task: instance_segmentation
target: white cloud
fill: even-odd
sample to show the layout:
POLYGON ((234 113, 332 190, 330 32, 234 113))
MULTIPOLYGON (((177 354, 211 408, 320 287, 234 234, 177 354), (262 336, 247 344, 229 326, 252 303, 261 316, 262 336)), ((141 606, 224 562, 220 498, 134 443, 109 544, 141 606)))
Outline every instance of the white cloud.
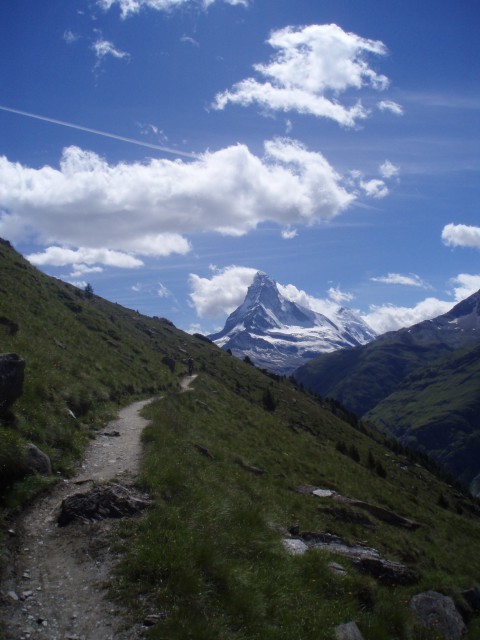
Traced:
POLYGON ((298 236, 298 231, 295 229, 290 229, 289 228, 282 230, 281 235, 282 239, 288 240, 292 239, 298 236))
MULTIPOLYGON (((191 289, 190 298, 197 313, 200 317, 216 317, 231 314, 244 300, 248 289, 259 269, 232 265, 221 269, 211 267, 213 274, 211 278, 203 278, 195 274, 190 274, 189 283, 191 289)), ((324 315, 332 320, 343 303, 352 299, 351 294, 341 292, 338 288, 329 290, 329 298, 321 299, 310 295, 291 284, 283 285, 277 282, 278 291, 287 299, 324 315)))
POLYGON ((442 233, 442 240, 447 246, 458 247, 480 248, 480 227, 460 224, 456 225, 457 224, 450 223, 443 228, 442 233))
MULTIPOLYGON (((103 10, 108 11, 113 5, 118 5, 122 18, 126 18, 139 12, 143 9, 148 9, 160 11, 171 11, 188 5, 197 6, 206 9, 218 0, 97 0, 97 5, 103 10)), ((250 0, 221 0, 230 5, 238 5, 247 7, 250 0)))
POLYGON ((52 246, 40 253, 34 253, 26 256, 31 263, 38 266, 43 266, 47 265, 56 266, 76 265, 77 270, 83 267, 98 264, 102 264, 106 266, 122 268, 137 268, 143 266, 143 262, 135 257, 118 251, 114 251, 107 249, 98 249, 80 248, 75 250, 63 247, 52 246))
POLYGON ((64 41, 68 44, 72 44, 80 39, 80 36, 74 33, 70 30, 66 30, 63 35, 63 37, 64 41))
POLYGON ((388 160, 385 160, 379 168, 380 175, 385 179, 389 179, 398 176, 400 169, 388 160))
POLYGON ((194 161, 153 159, 140 163, 110 165, 97 154, 73 146, 65 149, 59 167, 46 166, 36 169, 0 157, 0 234, 14 241, 31 238, 45 245, 57 244, 96 249, 103 248, 143 255, 164 256, 174 253, 185 254, 191 249, 183 234, 211 231, 233 235, 242 235, 254 229, 263 222, 272 221, 285 228, 311 224, 337 216, 353 202, 356 196, 342 187, 342 179, 320 153, 309 151, 298 142, 286 139, 265 142, 264 158, 254 156, 244 144, 205 153, 194 161))
POLYGON ((189 284, 192 290, 190 297, 198 315, 202 317, 207 316, 216 317, 231 313, 243 302, 249 286, 258 270, 246 267, 238 267, 233 265, 220 270, 216 270, 211 279, 201 277, 195 274, 189 274, 189 284))
POLYGON ((198 41, 193 38, 189 36, 183 35, 180 40, 181 40, 181 42, 187 43, 192 45, 198 47, 200 46, 198 41))
POLYGON ((480 274, 460 274, 450 280, 452 290, 449 294, 453 296, 453 300, 441 300, 432 297, 428 297, 412 307, 405 307, 386 304, 377 306, 373 305, 367 314, 363 315, 363 319, 379 334, 388 331, 393 331, 416 324, 425 320, 432 319, 449 311, 457 303, 477 292, 480 288, 480 274))
POLYGON ((339 305, 342 305, 347 302, 351 302, 355 297, 350 293, 341 291, 339 287, 331 287, 328 291, 328 296, 330 300, 332 300, 339 305))
POLYGON ((159 282, 157 286, 157 295, 161 298, 166 298, 171 296, 172 295, 169 289, 164 285, 160 282, 159 282))
POLYGON ((382 111, 388 111, 396 115, 400 116, 404 114, 404 110, 402 106, 394 101, 388 100, 383 100, 378 103, 378 108, 382 111))
POLYGON ((130 59, 130 54, 115 47, 115 45, 111 42, 99 37, 91 46, 91 48, 94 52, 97 59, 95 66, 95 70, 99 68, 106 57, 112 57, 118 59, 130 59))
POLYGON ((480 290, 480 274, 460 274, 453 278, 450 283, 454 286, 453 293, 456 301, 458 302, 466 298, 480 290))
POLYGON ((89 266, 85 264, 76 264, 73 272, 69 274, 68 278, 78 278, 90 273, 99 273, 103 272, 102 267, 96 266, 89 266))
POLYGON ((389 331, 394 331, 443 314, 450 310, 454 303, 446 301, 442 301, 432 297, 423 300, 413 307, 408 307, 396 306, 392 304, 376 305, 371 306, 369 312, 361 317, 379 334, 389 331))
POLYGON ((376 199, 381 199, 385 197, 389 194, 389 190, 387 186, 383 180, 377 179, 373 179, 366 181, 360 179, 359 185, 360 187, 368 197, 372 197, 376 199))
POLYGON ((396 273, 389 273, 385 276, 375 277, 370 278, 371 281, 376 282, 390 284, 398 284, 407 286, 411 286, 423 288, 430 288, 430 286, 421 279, 418 275, 414 274, 404 275, 396 273))
POLYGON ((265 109, 285 112, 292 111, 332 119, 343 126, 350 127, 368 116, 368 112, 359 101, 350 106, 340 103, 338 96, 350 89, 359 90, 366 85, 376 90, 385 90, 389 82, 387 77, 376 73, 367 62, 368 54, 386 55, 387 51, 383 42, 363 38, 353 33, 344 32, 337 24, 324 25, 311 25, 298 28, 288 27, 273 32, 267 43, 277 51, 268 64, 258 64, 253 67, 263 77, 264 81, 248 78, 239 82, 230 90, 217 94, 213 105, 214 109, 224 109, 229 103, 244 106, 256 104, 265 109))

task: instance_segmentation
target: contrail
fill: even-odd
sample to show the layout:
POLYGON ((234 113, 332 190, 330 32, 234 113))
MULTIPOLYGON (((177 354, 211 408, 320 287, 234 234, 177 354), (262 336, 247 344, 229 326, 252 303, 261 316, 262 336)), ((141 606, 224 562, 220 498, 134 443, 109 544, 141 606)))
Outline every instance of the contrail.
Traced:
POLYGON ((0 110, 20 115, 50 123, 78 130, 129 143, 168 153, 193 159, 198 159, 197 155, 193 153, 184 152, 168 147, 141 141, 135 139, 114 134, 79 125, 56 119, 0 105, 0 110))

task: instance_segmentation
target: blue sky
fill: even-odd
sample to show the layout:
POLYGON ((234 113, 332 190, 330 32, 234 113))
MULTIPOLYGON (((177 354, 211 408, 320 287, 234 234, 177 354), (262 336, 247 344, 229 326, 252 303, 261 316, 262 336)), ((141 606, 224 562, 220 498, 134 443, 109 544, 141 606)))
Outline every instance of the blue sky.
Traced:
POLYGON ((215 331, 242 300, 256 270, 270 274, 288 297, 326 313, 340 304, 357 309, 379 333, 446 312, 455 302, 480 289, 480 179, 480 69, 478 47, 480 8, 469 0, 431 0, 394 2, 344 0, 9 0, 0 4, 1 87, 0 112, 0 234, 46 273, 83 286, 89 281, 98 295, 149 315, 165 316, 184 330, 215 331))

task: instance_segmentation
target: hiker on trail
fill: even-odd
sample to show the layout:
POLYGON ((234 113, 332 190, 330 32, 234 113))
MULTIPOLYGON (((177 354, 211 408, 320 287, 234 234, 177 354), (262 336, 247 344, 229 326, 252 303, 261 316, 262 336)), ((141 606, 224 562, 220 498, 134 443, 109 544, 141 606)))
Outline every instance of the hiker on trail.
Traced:
POLYGON ((194 363, 193 358, 190 357, 188 360, 188 369, 189 375, 192 375, 193 373, 194 367, 194 363))

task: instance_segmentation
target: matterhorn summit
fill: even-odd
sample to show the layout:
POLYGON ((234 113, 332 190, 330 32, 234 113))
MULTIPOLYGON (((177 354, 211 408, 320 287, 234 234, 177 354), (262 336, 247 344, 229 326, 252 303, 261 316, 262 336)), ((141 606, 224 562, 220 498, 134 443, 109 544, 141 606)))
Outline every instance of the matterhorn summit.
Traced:
POLYGON ((248 356, 255 365, 280 374, 289 374, 309 360, 323 353, 365 344, 376 337, 375 333, 353 310, 341 308, 329 317, 289 300, 280 293, 274 280, 264 273, 257 272, 242 304, 228 317, 223 330, 209 336, 217 345, 241 358, 248 356))

